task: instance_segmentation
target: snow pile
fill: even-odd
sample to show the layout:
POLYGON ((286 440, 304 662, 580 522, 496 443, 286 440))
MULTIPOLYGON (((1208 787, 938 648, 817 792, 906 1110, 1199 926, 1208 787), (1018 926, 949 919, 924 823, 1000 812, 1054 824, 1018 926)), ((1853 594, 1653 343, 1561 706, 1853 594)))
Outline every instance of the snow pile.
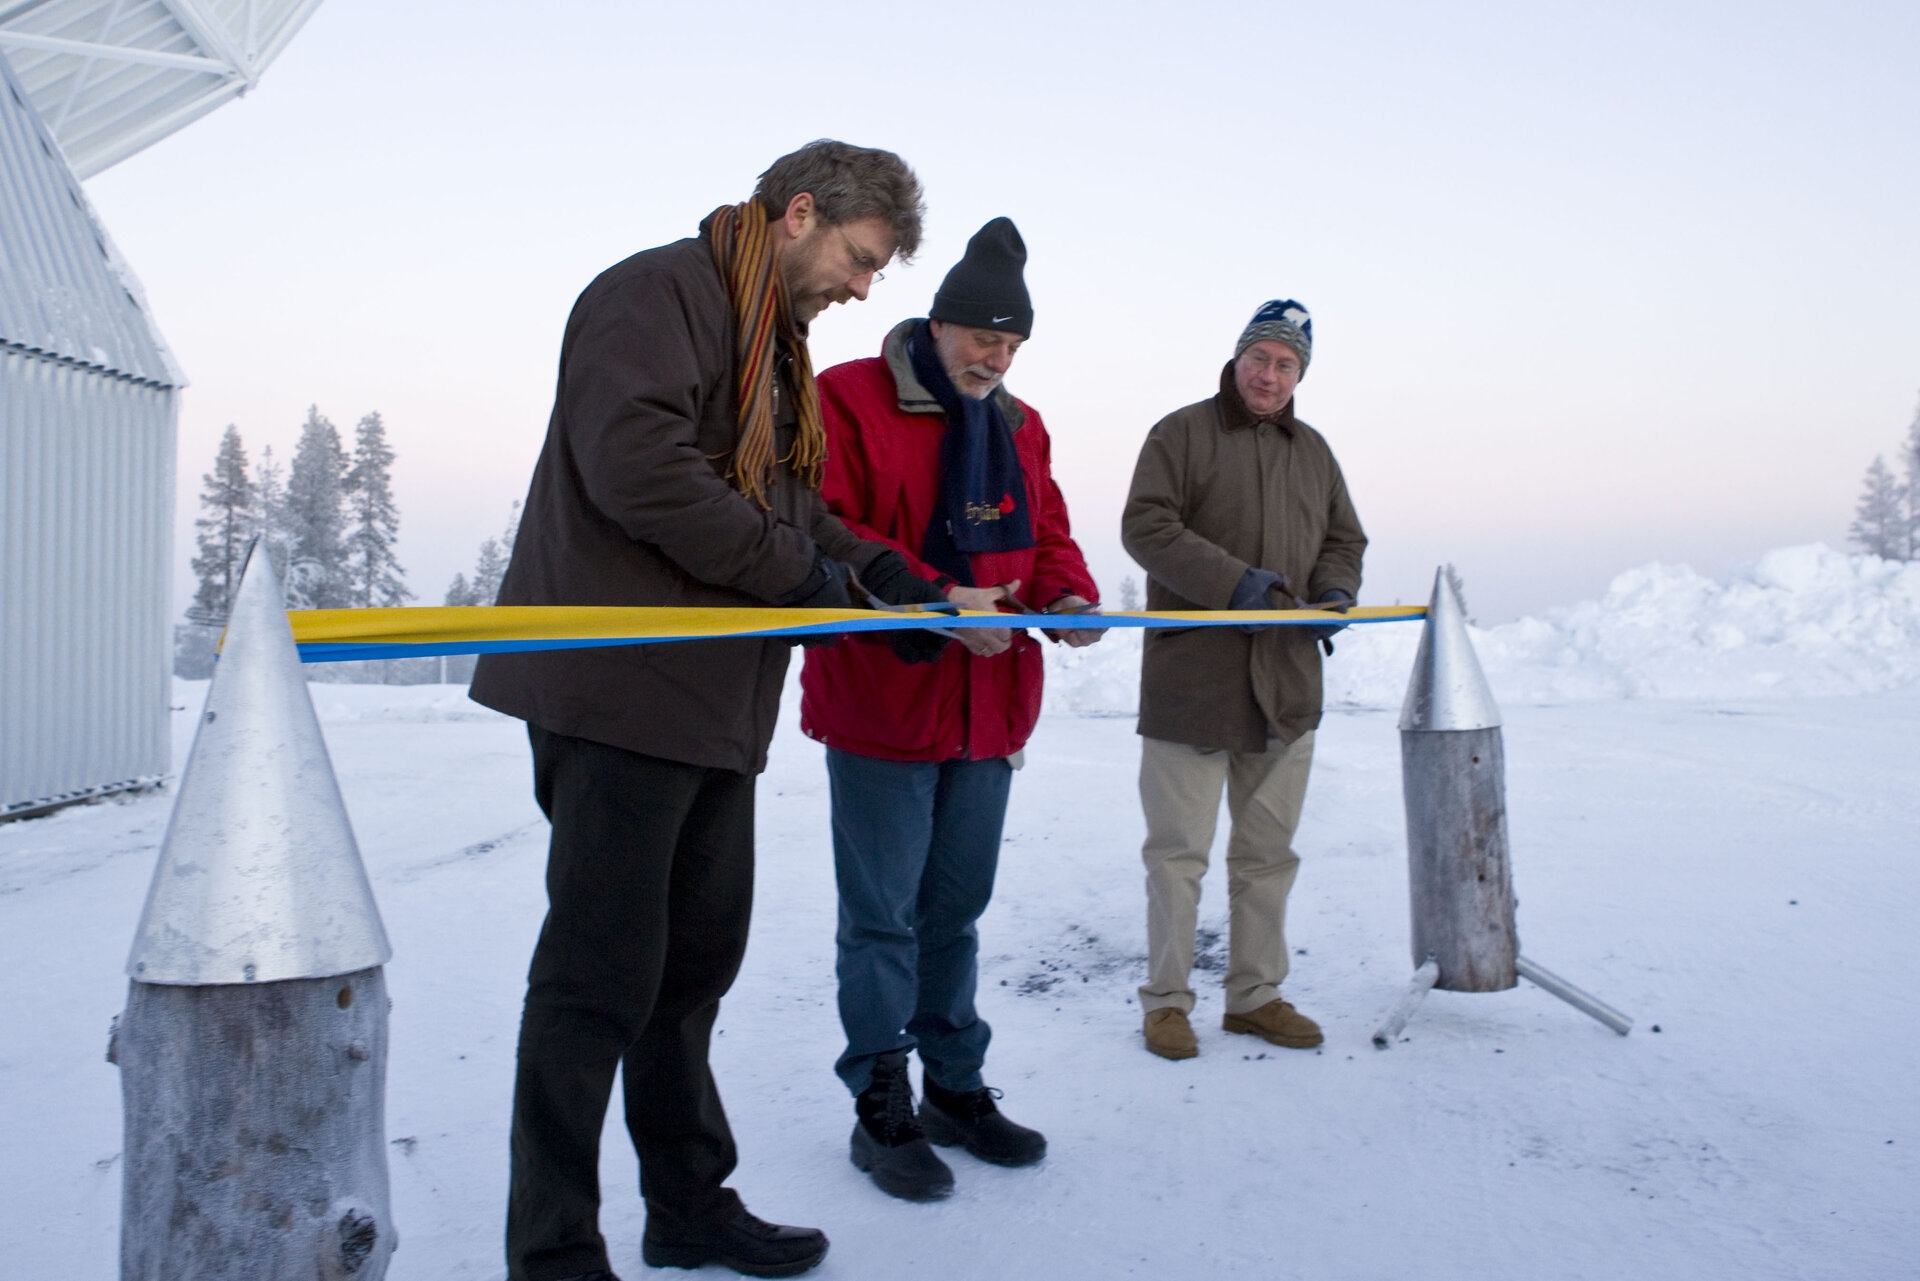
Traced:
POLYGON ((1871 555, 1846 556, 1816 544, 1772 551, 1722 584, 1682 567, 1650 565, 1618 576, 1601 602, 1586 602, 1489 631, 1481 650, 1497 695, 1517 702, 1619 697, 1711 698, 1881 693, 1920 685, 1920 563, 1886 561, 1871 555))
MULTIPOLYGON (((1501 626, 1471 629, 1478 654, 1498 699, 1509 706, 1624 698, 1712 699, 1882 693, 1920 686, 1920 564, 1839 553, 1816 544, 1772 551, 1721 583, 1683 566, 1647 565, 1618 575, 1601 601, 1588 601, 1501 626)), ((1350 629, 1336 640, 1336 656, 1326 665, 1326 701, 1331 706, 1398 708, 1421 632, 1415 624, 1380 624, 1350 629)), ((1116 631, 1098 646, 1076 652, 1048 647, 1048 711, 1085 715, 1129 715, 1136 712, 1140 635, 1116 631)))
POLYGON ((1130 716, 1137 713, 1143 632, 1138 629, 1110 629, 1099 643, 1085 649, 1074 649, 1063 645, 1045 644, 1043 650, 1046 666, 1043 713, 1091 716, 1130 716))

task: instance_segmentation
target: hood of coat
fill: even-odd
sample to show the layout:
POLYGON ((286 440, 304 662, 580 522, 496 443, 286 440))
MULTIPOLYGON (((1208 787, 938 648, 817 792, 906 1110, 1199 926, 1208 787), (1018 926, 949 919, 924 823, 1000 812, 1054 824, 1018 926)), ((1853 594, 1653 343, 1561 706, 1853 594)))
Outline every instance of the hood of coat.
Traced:
MULTIPOLYGON (((900 410, 911 413, 944 414, 943 408, 917 377, 907 350, 908 340, 923 318, 912 318, 900 322, 889 332, 883 344, 882 356, 895 383, 900 410)), ((1026 414, 1025 407, 1001 384, 992 394, 1010 429, 1017 432, 1023 426, 1026 414)))
MULTIPOLYGON (((1256 426, 1259 421, 1245 403, 1236 386, 1234 375, 1234 361, 1229 361, 1222 370, 1217 398, 1223 426, 1227 430, 1244 430, 1256 426)), ((1273 421, 1289 438, 1295 434, 1295 397, 1290 399, 1273 421)))

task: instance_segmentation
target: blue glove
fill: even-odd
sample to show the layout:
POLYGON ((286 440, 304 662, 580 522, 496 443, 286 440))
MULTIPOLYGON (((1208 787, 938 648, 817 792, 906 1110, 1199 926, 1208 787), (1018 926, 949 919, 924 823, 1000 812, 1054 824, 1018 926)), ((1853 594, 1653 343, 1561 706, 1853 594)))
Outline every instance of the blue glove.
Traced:
MULTIPOLYGON (((1314 607, 1343 614, 1354 606, 1354 598, 1344 591, 1330 588, 1323 592, 1314 607)), ((1332 636, 1346 629, 1347 624, 1314 625, 1307 629, 1310 639, 1319 643, 1329 657, 1333 652, 1332 636)))
MULTIPOLYGON (((1286 575, 1256 567, 1249 567, 1240 578, 1230 600, 1229 608, 1236 611, 1272 609, 1276 607, 1270 593, 1277 591, 1285 603, 1278 607, 1287 608, 1293 603, 1290 583, 1286 575)), ((1252 634, 1262 629, 1257 625, 1241 625, 1241 631, 1252 634)))

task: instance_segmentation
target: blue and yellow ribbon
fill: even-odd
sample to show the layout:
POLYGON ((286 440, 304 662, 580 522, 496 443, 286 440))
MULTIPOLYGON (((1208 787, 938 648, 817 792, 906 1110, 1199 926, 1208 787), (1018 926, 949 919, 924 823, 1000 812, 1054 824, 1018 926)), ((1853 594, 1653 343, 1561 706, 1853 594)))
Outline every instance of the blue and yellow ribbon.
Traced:
POLYGON ((1080 614, 1018 614, 977 611, 950 613, 774 608, 530 606, 461 606, 289 611, 288 615, 303 663, 568 649, 696 640, 780 638, 924 628, 1038 628, 1042 629, 1179 628, 1250 625, 1356 625, 1419 619, 1426 615, 1424 606, 1363 606, 1341 613, 1322 610, 1204 611, 1132 611, 1080 614))

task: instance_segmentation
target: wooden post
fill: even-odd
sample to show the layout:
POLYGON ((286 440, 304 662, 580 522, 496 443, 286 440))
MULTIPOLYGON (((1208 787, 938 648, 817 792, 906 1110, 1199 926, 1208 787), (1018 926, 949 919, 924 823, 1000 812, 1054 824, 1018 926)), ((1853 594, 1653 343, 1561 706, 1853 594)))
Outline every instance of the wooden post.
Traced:
POLYGON ((1438 964, 1438 988, 1456 991, 1498 991, 1516 986, 1518 949, 1504 797, 1504 761, 1501 729, 1495 728, 1453 732, 1406 731, 1402 733, 1403 785, 1408 837, 1413 956, 1416 962, 1431 956, 1438 964))
POLYGON ((343 976, 236 985, 167 985, 132 982, 116 1038, 126 1116, 121 1276, 144 1281, 258 1281, 371 1281, 382 1276, 395 1242, 390 1218, 383 1110, 388 1002, 381 968, 343 976))
POLYGON ((1522 975, 1625 1036, 1631 1019, 1520 956, 1510 866, 1504 783, 1504 751, 1499 711, 1473 650, 1462 604, 1442 568, 1438 573, 1400 722, 1409 859, 1412 956, 1419 968, 1412 986, 1373 1040, 1377 1048, 1388 1048, 1430 986, 1457 991, 1496 991, 1514 988, 1522 975))
POLYGON ((1518 946, 1508 844, 1504 783, 1504 755, 1499 712, 1473 651, 1459 599, 1442 571, 1438 574, 1400 726, 1409 860, 1412 954, 1416 966, 1429 957, 1438 963, 1438 988, 1459 991, 1496 991, 1516 987, 1518 946))
POLYGON ((244 574, 128 963, 129 995, 108 1056, 121 1067, 125 1126, 121 1263, 122 1281, 379 1281, 398 1240, 391 1221, 383 1112, 389 1004, 381 968, 391 955, 312 706, 269 557, 253 556, 244 574))

